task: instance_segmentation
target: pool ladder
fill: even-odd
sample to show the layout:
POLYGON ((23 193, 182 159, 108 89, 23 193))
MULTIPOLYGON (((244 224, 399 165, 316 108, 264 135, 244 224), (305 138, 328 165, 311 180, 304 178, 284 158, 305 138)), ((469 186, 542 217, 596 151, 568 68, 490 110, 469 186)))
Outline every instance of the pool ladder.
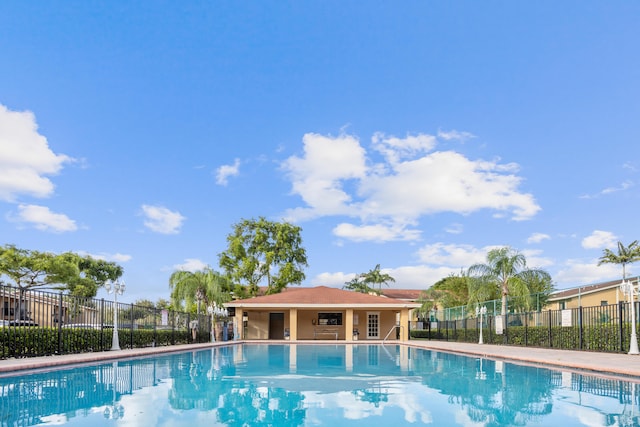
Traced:
POLYGON ((399 325, 394 325, 383 339, 383 343, 386 341, 391 334, 392 332, 397 331, 398 327, 402 331, 403 326, 399 325))

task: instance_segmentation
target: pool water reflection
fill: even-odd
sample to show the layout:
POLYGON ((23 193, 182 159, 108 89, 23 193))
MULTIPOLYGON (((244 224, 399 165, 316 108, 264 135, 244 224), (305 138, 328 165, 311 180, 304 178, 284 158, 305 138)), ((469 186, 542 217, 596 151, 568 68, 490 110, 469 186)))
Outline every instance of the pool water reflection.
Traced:
POLYGON ((244 344, 197 351, 0 378, 0 426, 64 425, 75 426, 123 425, 128 426, 285 426, 349 425, 376 426, 428 425, 441 426, 503 426, 548 425, 577 426, 639 426, 636 382, 430 351, 404 346, 351 344, 343 345, 293 344, 288 345, 244 344))

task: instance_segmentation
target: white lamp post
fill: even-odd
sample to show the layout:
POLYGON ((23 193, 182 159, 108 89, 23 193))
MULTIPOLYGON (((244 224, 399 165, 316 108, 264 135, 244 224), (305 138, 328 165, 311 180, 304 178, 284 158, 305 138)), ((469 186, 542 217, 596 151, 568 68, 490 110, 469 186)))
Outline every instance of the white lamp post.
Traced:
POLYGON ((112 344, 111 351, 121 350, 119 345, 118 328, 118 313, 117 296, 122 295, 125 291, 125 285, 124 281, 121 282, 117 280, 113 281, 107 281, 104 286, 106 290, 109 294, 114 293, 113 325, 112 344))
POLYGON ((638 346, 636 327, 635 304, 635 295, 639 293, 638 287, 638 283, 634 284, 630 281, 623 279, 622 283, 620 284, 620 288, 626 296, 628 294, 631 304, 630 314, 631 318, 631 332, 630 345, 628 354, 636 355, 640 353, 638 346))
POLYGON ((483 344, 483 315, 486 315, 487 310, 485 306, 480 307, 476 306, 475 313, 476 311, 476 316, 480 316, 479 333, 479 344, 483 344))

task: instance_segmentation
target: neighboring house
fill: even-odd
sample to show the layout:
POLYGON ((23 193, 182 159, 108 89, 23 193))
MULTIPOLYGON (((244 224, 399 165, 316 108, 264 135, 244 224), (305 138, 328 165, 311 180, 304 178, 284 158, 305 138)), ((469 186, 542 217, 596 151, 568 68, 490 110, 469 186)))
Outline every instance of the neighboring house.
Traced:
MULTIPOLYGON (((559 291, 552 293, 544 310, 560 310, 581 307, 603 306, 612 304, 616 304, 621 301, 628 301, 628 297, 624 294, 620 288, 621 280, 615 280, 606 282, 578 287, 559 291)), ((635 285, 639 281, 636 277, 635 279, 630 279, 635 285)))
POLYGON ((0 286, 0 320, 11 321, 29 321, 40 326, 57 326, 60 320, 64 324, 71 322, 78 323, 94 323, 98 321, 98 311, 96 307, 81 303, 75 297, 70 300, 63 295, 35 290, 24 290, 20 292, 19 288, 7 286, 0 286))
POLYGON ((233 301, 224 305, 234 310, 236 326, 240 339, 282 339, 303 340, 328 339, 349 341, 358 340, 408 339, 409 334, 408 327, 412 309, 418 308, 420 304, 410 301, 320 286, 311 288, 288 288, 280 293, 233 301))

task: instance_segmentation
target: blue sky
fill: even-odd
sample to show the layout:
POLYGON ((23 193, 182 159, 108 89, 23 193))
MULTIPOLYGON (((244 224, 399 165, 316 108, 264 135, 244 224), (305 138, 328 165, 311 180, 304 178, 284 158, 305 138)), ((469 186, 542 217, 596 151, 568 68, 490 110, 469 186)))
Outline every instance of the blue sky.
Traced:
POLYGON ((640 2, 551 1, 527 2, 264 1, 104 2, 85 1, 1 2, 0 6, 0 242, 34 250, 83 253, 121 263, 128 289, 123 300, 168 298, 168 276, 178 268, 197 269, 210 264, 215 270, 233 224, 244 218, 287 220, 301 226, 309 263, 305 285, 341 286, 356 274, 379 265, 396 279, 392 287, 426 289, 438 280, 484 260, 489 248, 508 245, 526 254, 529 266, 547 269, 559 289, 620 278, 619 266, 596 266, 604 248, 639 239, 640 130, 640 2))

